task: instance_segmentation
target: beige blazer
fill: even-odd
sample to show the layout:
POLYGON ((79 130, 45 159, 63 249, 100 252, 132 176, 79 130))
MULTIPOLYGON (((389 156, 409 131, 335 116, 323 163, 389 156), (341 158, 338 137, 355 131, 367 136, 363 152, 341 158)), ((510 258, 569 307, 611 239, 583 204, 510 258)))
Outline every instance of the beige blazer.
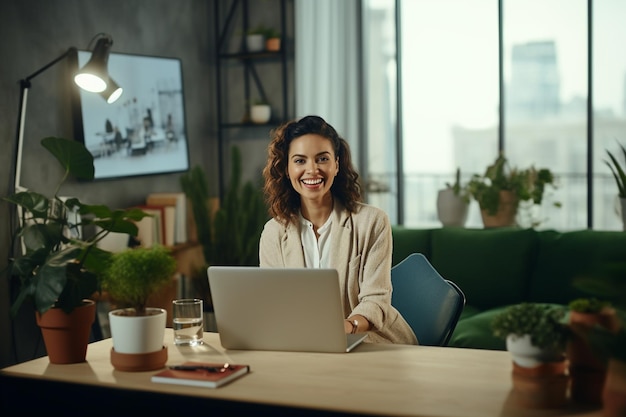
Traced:
MULTIPOLYGON (((381 209, 365 204, 360 204, 356 213, 350 213, 336 201, 332 216, 331 237, 331 264, 338 272, 345 317, 358 314, 368 319, 372 326, 367 341, 378 343, 391 343, 418 344, 417 339, 409 325, 391 303, 392 287, 391 282, 392 244, 391 226, 388 216, 381 209)), ((272 218, 265 225, 260 240, 260 267, 305 267, 304 252, 300 235, 299 225, 290 224, 285 227, 272 218)))

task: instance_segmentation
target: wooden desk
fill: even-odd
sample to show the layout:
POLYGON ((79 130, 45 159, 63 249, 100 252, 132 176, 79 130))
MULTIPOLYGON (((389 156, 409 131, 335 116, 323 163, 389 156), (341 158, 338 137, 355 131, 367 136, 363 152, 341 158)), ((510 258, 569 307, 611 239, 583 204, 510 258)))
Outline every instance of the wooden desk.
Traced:
POLYGON ((142 411, 141 415, 160 415, 188 413, 213 416, 220 415, 322 415, 338 414, 400 416, 556 416, 575 415, 583 417, 601 416, 601 410, 578 409, 571 405, 567 409, 549 410, 522 409, 517 405, 512 391, 511 362, 509 352, 420 346, 363 344, 354 351, 346 354, 245 351, 226 351, 221 347, 217 333, 204 333, 205 345, 200 347, 175 347, 171 329, 166 329, 166 340, 169 352, 168 364, 177 364, 187 360, 243 363, 251 365, 251 373, 221 388, 211 389, 151 383, 150 376, 156 372, 129 373, 114 370, 110 364, 111 339, 89 344, 86 363, 54 366, 44 357, 0 370, 2 403, 23 404, 24 410, 34 411, 38 406, 49 411, 53 404, 64 415, 103 415, 130 415, 130 411, 142 411))

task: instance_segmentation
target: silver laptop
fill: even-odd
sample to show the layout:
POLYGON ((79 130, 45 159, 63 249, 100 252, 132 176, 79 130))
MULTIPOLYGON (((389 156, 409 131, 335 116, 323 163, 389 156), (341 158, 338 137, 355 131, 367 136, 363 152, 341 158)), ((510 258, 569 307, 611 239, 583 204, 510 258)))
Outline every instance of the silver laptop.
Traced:
POLYGON ((344 334, 344 319, 337 271, 333 269, 292 268, 268 268, 237 266, 209 266, 207 272, 217 327, 222 346, 227 349, 320 352, 349 352, 366 338, 366 334, 344 334))

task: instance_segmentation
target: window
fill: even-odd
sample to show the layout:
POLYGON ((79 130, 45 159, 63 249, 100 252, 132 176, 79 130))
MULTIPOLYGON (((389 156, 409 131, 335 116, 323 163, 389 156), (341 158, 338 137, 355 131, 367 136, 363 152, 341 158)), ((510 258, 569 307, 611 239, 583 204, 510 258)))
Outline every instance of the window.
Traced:
MULTIPOLYGON (((498 12, 496 2, 483 0, 409 1, 401 1, 401 33, 402 143, 404 174, 404 222, 407 226, 440 227, 436 211, 437 190, 445 187, 445 182, 453 182, 455 170, 459 166, 463 178, 468 179, 471 174, 481 172, 497 156, 498 98, 498 12)), ((483 225, 477 208, 469 216, 467 226, 483 225)))
POLYGON ((506 156, 512 164, 524 168, 533 165, 538 168, 549 167, 559 180, 558 190, 547 194, 539 216, 542 228, 567 229, 585 229, 587 222, 587 206, 586 173, 587 147, 586 136, 587 77, 587 0, 503 0, 502 26, 503 30, 504 98, 504 147, 506 156), (557 200, 563 207, 558 208, 551 204, 557 200))
MULTIPOLYGON (((365 77, 367 96, 367 166, 362 169, 368 179, 368 202, 388 210, 393 222, 413 227, 440 227, 436 211, 436 191, 454 180, 454 172, 459 166, 464 182, 474 173, 482 173, 495 158, 501 145, 512 166, 549 167, 559 178, 559 190, 548 194, 541 210, 541 228, 572 230, 586 228, 592 219, 594 229, 621 230, 621 220, 616 213, 617 189, 606 163, 606 148, 620 154, 619 144, 626 146, 626 55, 620 50, 626 39, 626 2, 618 0, 593 0, 591 26, 586 0, 365 0, 363 10, 365 77), (590 26, 593 30, 591 64, 588 45, 590 26), (396 54, 393 37, 397 27, 399 42, 396 54), (588 101, 593 104, 593 118, 588 116, 588 101), (551 207, 554 200, 563 203, 561 208, 551 207), (399 19, 395 21, 397 3, 399 19), (398 96, 393 90, 397 84, 398 96)), ((477 204, 472 202, 466 227, 483 227, 477 204)))
POLYGON ((593 5, 593 41, 592 45, 593 57, 593 151, 592 155, 593 169, 593 200, 594 204, 593 219, 594 228, 610 230, 622 230, 622 223, 618 213, 617 187, 604 161, 607 157, 606 150, 610 150, 613 154, 622 156, 618 143, 626 147, 626 54, 624 54, 622 45, 626 44, 626 27, 623 23, 626 19, 626 2, 619 0, 594 0, 593 5))

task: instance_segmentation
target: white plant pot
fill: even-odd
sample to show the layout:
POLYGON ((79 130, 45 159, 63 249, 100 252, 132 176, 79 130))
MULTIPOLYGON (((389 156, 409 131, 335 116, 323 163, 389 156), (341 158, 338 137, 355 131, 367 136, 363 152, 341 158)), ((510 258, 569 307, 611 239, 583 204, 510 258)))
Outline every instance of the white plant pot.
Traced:
POLYGON ((250 118, 252 122, 258 124, 262 124, 266 123, 270 120, 271 114, 271 106, 264 104, 262 105, 255 105, 251 106, 250 111, 250 118))
POLYGON ((522 367, 529 368, 534 367, 546 362, 556 361, 562 358, 562 354, 554 349, 541 349, 531 344, 531 336, 528 334, 521 335, 509 334, 506 340, 506 345, 507 349, 511 354, 513 361, 518 365, 522 367))
POLYGON ((248 52, 259 52, 264 50, 265 46, 265 39, 263 35, 259 34, 246 35, 246 44, 248 52))
POLYGON ((438 217, 443 226, 458 227, 463 227, 467 219, 469 204, 460 197, 455 194, 453 189, 443 189, 438 191, 437 202, 437 211, 438 217))
POLYGON ((129 309, 119 309, 108 312, 109 318, 111 335, 114 349, 117 353, 128 354, 137 354, 155 352, 160 351, 163 347, 164 336, 167 314, 166 310, 159 308, 146 308, 152 314, 145 316, 139 316, 121 315, 129 309))

